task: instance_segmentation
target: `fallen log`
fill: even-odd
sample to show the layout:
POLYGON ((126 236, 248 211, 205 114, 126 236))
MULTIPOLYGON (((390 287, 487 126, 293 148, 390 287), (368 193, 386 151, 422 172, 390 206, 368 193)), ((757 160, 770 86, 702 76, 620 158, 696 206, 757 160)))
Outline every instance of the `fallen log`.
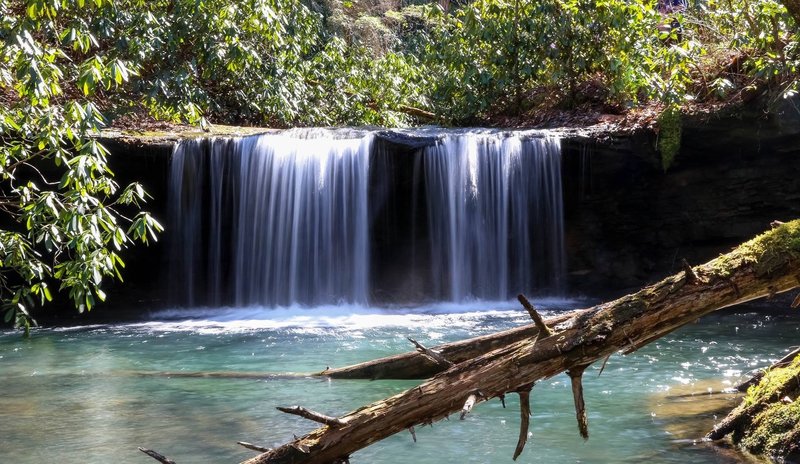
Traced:
MULTIPOLYGON (((428 378, 447 369, 442 363, 433 360, 423 352, 418 350, 390 356, 339 368, 330 368, 312 375, 343 379, 421 379, 428 378)), ((456 364, 479 356, 501 347, 523 340, 537 337, 539 333, 537 323, 532 323, 527 325, 495 333, 460 341, 435 346, 430 349, 449 362, 456 364)), ((586 310, 575 310, 544 319, 544 323, 551 327, 564 322, 586 310)))
POLYGON ((336 427, 323 426, 286 444, 248 460, 243 464, 312 463, 331 463, 348 459, 352 453, 377 441, 419 424, 432 423, 462 409, 467 399, 474 395, 474 404, 512 392, 522 391, 536 381, 573 369, 579 369, 620 350, 631 352, 712 311, 795 288, 800 286, 800 221, 793 221, 779 226, 708 263, 680 272, 638 292, 594 307, 552 328, 554 335, 524 339, 474 358, 459 362, 421 385, 389 398, 370 404, 339 418, 343 425, 336 427))
MULTIPOLYGON (((774 363, 766 369, 760 369, 752 376, 747 380, 735 386, 735 389, 743 393, 747 391, 750 387, 759 383, 768 369, 783 367, 785 367, 791 363, 797 356, 800 356, 800 346, 791 351, 782 358, 774 363)), ((797 297, 800 297, 799 293, 797 297)))

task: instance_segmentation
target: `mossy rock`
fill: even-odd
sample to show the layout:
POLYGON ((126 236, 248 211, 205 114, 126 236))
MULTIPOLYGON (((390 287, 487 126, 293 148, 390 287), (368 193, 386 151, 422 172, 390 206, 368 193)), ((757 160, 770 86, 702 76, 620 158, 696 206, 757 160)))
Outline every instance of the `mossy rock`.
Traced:
POLYGON ((680 109, 676 107, 669 107, 660 114, 658 120, 659 136, 657 146, 659 152, 661 156, 662 167, 665 172, 671 167, 674 162, 675 158, 680 150, 682 133, 682 119, 680 109))
POLYGON ((750 388, 740 407, 748 407, 762 402, 767 403, 766 407, 752 417, 748 424, 731 435, 734 443, 752 454, 765 455, 780 462, 798 462, 800 458, 800 390, 800 355, 787 367, 770 369, 759 383, 750 388))

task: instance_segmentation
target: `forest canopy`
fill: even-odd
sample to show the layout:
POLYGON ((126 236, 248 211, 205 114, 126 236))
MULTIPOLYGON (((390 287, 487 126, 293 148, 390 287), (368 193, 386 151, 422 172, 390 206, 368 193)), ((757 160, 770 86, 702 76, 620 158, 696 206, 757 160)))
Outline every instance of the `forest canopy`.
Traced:
MULTIPOLYGON (((106 161, 107 152, 95 137, 107 123, 134 127, 154 121, 195 124, 228 123, 282 127, 302 125, 369 125, 398 126, 429 122, 452 125, 492 122, 507 116, 526 117, 544 109, 600 108, 602 112, 621 113, 646 105, 659 107, 661 125, 679 127, 679 114, 686 105, 760 101, 770 105, 797 92, 800 57, 797 32, 800 8, 796 0, 699 0, 669 8, 650 0, 442 0, 437 3, 417 0, 1 0, 0 7, 0 218, 0 295, 7 319, 28 327, 30 309, 51 299, 53 281, 83 311, 105 297, 100 285, 105 277, 121 278, 121 250, 131 242, 153 240, 162 226, 140 208, 147 193, 138 185, 117 186, 106 161)), ((660 146, 666 166, 675 144, 660 146)))
MULTIPOLYGON (((493 115, 518 114, 546 105, 571 108, 590 100, 617 112, 656 101, 667 105, 747 98, 766 92, 776 99, 797 91, 800 60, 796 19, 776 0, 737 2, 725 0, 697 0, 667 13, 652 0, 485 0, 433 3, 420 0, 243 0, 235 2, 186 0, 152 0, 4 1, 1 35, 4 44, 3 83, 6 99, 15 99, 12 91, 22 77, 13 72, 9 55, 34 45, 55 54, 40 73, 58 72, 66 99, 92 101, 107 119, 144 112, 154 119, 188 122, 242 123, 275 126, 350 124, 406 125, 416 122, 412 107, 432 113, 437 123, 460 124, 493 115)), ((29 78, 47 80, 45 74, 29 78)))

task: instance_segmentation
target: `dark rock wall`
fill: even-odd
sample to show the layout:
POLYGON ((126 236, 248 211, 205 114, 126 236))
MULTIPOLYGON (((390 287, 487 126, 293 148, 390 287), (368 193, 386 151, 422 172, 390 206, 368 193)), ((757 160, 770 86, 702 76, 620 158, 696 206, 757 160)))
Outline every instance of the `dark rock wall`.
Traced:
POLYGON ((425 233, 428 229, 428 219, 423 178, 419 173, 421 166, 421 153, 422 147, 393 142, 384 138, 376 138, 370 163, 369 199, 370 203, 370 263, 371 299, 382 303, 399 304, 425 301, 432 292, 431 285, 429 244, 425 233))
POLYGON ((644 132, 630 137, 601 140, 567 139, 563 143, 568 259, 570 270, 570 288, 575 292, 596 295, 614 294, 680 270, 682 258, 693 264, 706 261, 768 228, 771 221, 800 217, 800 121, 789 125, 790 119, 750 115, 702 122, 685 122, 680 152, 667 172, 662 169, 659 154, 655 151, 656 135, 644 132))
MULTIPOLYGON (((168 259, 169 227, 167 223, 167 206, 170 159, 172 151, 172 143, 148 144, 130 140, 107 139, 102 141, 112 154, 109 160, 109 164, 115 175, 116 180, 122 188, 132 182, 139 182, 152 197, 143 208, 151 213, 167 230, 158 240, 146 246, 137 243, 121 253, 126 266, 122 273, 125 282, 110 281, 103 286, 108 296, 107 301, 92 311, 94 317, 115 319, 129 317, 167 306, 173 277, 169 275, 168 259)), ((74 310, 63 312, 68 316, 74 315, 74 310)))

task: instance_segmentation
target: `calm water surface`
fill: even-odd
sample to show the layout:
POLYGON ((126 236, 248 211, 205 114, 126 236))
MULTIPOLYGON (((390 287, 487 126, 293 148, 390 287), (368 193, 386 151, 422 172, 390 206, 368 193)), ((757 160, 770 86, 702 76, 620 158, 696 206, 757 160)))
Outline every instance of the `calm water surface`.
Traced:
MULTIPOLYGON (((440 306, 414 310, 383 310, 363 308, 269 309, 227 309, 161 312, 145 323, 37 330, 27 341, 14 331, 0 332, 0 461, 6 463, 142 463, 155 462, 137 451, 137 445, 153 448, 181 463, 236 463, 254 454, 234 444, 238 439, 273 447, 315 428, 311 422, 275 411, 275 406, 299 404, 334 416, 417 385, 411 381, 358 381, 279 376, 264 378, 192 377, 185 374, 240 373, 272 374, 313 372, 408 350, 407 335, 429 345, 479 335, 527 323, 526 314, 507 303, 496 310, 476 312, 464 307, 440 306)), ((518 462, 655 463, 741 462, 744 457, 696 441, 714 422, 718 411, 735 406, 736 396, 719 392, 733 385, 750 371, 782 356, 800 337, 800 320, 745 307, 722 315, 712 315, 630 355, 613 355, 599 378, 599 365, 592 366, 584 377, 591 438, 584 443, 577 434, 569 380, 564 374, 536 385, 532 398, 532 437, 518 462)), ((417 444, 404 432, 354 454, 354 463, 510 463, 518 432, 519 413, 515 395, 509 395, 505 410, 497 399, 477 406, 466 420, 443 421, 417 430, 417 444)), ((574 301, 540 301, 539 306, 555 312, 582 304, 574 301)))

